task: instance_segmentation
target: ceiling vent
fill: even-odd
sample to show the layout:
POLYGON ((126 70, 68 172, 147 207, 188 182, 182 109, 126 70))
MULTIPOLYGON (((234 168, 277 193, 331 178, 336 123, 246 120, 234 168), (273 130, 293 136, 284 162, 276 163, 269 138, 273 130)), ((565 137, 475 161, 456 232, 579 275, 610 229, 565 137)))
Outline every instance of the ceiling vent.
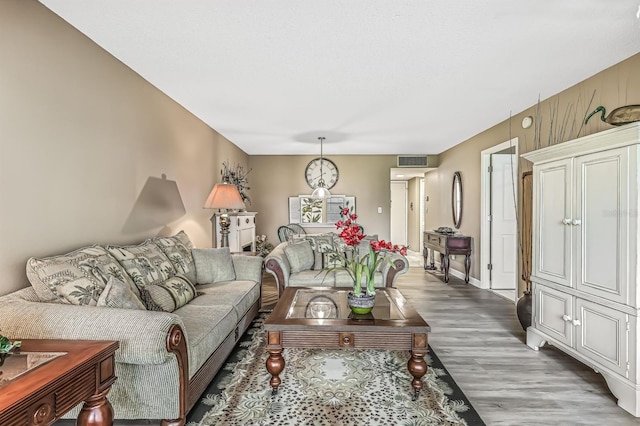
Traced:
POLYGON ((429 168, 434 168, 438 166, 438 155, 397 155, 397 167, 403 167, 422 168, 420 167, 429 168))

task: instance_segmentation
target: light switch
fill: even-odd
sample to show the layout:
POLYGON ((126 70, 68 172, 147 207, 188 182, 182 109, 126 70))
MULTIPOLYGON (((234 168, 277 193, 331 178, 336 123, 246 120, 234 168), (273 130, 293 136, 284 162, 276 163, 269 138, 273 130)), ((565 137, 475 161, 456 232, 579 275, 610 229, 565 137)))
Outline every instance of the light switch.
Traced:
POLYGON ((377 209, 377 213, 380 214, 382 213, 382 207, 378 207, 377 209))

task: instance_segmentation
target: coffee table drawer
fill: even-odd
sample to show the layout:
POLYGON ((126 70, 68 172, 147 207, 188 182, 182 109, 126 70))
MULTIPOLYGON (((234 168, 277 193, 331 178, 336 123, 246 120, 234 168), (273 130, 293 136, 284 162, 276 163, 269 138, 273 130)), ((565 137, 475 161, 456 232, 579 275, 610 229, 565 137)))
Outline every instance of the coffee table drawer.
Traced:
POLYGON ((412 346, 412 333, 408 332, 404 333, 367 332, 342 331, 338 330, 334 331, 322 331, 314 330, 314 332, 293 330, 282 331, 282 339, 281 343, 283 348, 345 348, 370 349, 411 350, 412 346))

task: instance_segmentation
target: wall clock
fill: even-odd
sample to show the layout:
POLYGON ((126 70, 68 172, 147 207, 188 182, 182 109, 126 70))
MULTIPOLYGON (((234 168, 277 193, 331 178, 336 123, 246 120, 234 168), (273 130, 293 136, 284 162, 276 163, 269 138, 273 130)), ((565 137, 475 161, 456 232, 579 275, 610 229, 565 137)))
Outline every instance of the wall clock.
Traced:
POLYGON ((322 158, 318 157, 310 161, 306 167, 305 172, 306 183, 313 189, 317 188, 321 175, 321 160, 322 162, 322 173, 326 189, 330 189, 337 183, 339 176, 339 172, 337 167, 334 162, 326 158, 322 158))

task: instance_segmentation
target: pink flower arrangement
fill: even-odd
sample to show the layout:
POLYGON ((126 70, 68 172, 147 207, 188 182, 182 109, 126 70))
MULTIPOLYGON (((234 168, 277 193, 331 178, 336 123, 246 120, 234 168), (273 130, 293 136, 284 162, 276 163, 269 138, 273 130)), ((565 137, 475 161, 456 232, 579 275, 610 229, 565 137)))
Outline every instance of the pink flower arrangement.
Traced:
POLYGON ((337 229, 340 230, 339 237, 344 241, 346 245, 353 248, 352 256, 349 257, 341 253, 339 255, 344 266, 332 269, 342 269, 346 270, 354 281, 354 294, 359 295, 363 293, 370 295, 375 294, 374 279, 375 273, 384 259, 395 269, 395 264, 384 254, 389 253, 399 253, 404 256, 407 252, 406 246, 399 246, 383 240, 379 241, 373 240, 369 240, 369 249, 367 253, 360 255, 359 245, 366 237, 361 228, 356 221, 358 216, 348 207, 341 207, 340 215, 342 219, 335 223, 337 229), (366 281, 365 292, 362 288, 362 283, 363 277, 366 281))

